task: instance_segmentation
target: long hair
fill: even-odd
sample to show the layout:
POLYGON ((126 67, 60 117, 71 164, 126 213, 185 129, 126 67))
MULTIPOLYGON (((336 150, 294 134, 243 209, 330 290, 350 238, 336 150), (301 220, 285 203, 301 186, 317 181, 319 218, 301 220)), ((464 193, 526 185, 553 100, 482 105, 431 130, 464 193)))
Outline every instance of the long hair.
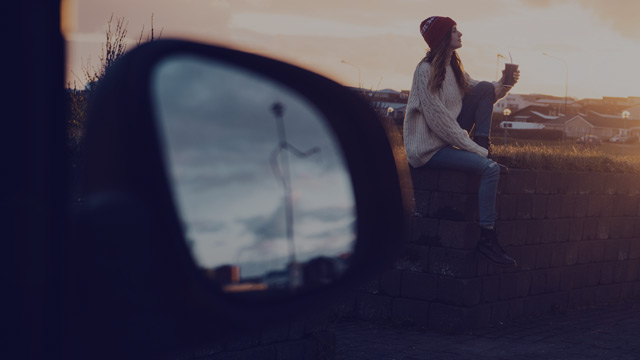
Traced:
MULTIPOLYGON (((446 74, 446 60, 449 55, 452 30, 451 29, 434 49, 430 49, 423 60, 431 64, 431 69, 429 83, 428 87, 431 92, 434 93, 440 90, 446 74)), ((468 83, 466 78, 464 75, 464 69, 461 61, 456 51, 451 54, 450 64, 454 73, 458 86, 463 94, 468 91, 468 83)))

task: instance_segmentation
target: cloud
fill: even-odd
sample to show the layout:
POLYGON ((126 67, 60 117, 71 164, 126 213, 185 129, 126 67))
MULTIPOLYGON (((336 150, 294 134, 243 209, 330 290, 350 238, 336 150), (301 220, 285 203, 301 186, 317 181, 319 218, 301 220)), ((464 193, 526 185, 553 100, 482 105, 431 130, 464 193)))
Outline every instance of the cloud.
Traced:
POLYGON ((197 220, 195 221, 191 221, 188 225, 191 230, 197 232, 203 232, 207 233, 212 232, 218 232, 224 229, 226 225, 225 223, 213 220, 197 220))
MULTIPOLYGON (((323 223, 323 228, 328 230, 317 232, 307 238, 320 239, 324 236, 330 236, 343 235, 347 233, 353 233, 355 226, 355 221, 351 220, 355 218, 355 213, 353 208, 338 207, 328 207, 309 210, 296 211, 296 207, 294 206, 295 227, 304 227, 306 223, 317 221, 323 223), (343 225, 346 219, 348 225, 343 225)), ((269 240, 281 239, 286 237, 286 230, 285 209, 284 204, 280 204, 271 214, 263 216, 257 216, 241 220, 239 221, 245 225, 246 229, 255 235, 255 239, 257 243, 269 240)))
MULTIPOLYGON (((356 231, 356 221, 353 221, 346 224, 325 230, 309 236, 308 238, 321 240, 325 243, 327 239, 354 239, 356 231)), ((331 248, 331 244, 327 244, 326 248, 331 248)))
POLYGON ((353 208, 339 207, 326 207, 310 210, 304 211, 299 214, 299 218, 303 219, 308 218, 318 220, 324 222, 336 222, 341 220, 354 218, 355 214, 355 210, 353 208))
POLYGON ((265 174, 261 174, 254 170, 240 170, 228 173, 199 174, 190 178, 185 177, 181 178, 180 186, 188 187, 190 192, 197 192, 206 191, 213 188, 220 187, 228 187, 232 185, 245 184, 255 184, 265 174))
POLYGON ((271 240, 281 239, 286 236, 286 232, 285 209, 284 204, 280 204, 272 214, 265 216, 257 216, 242 220, 239 221, 247 227, 245 228, 255 236, 255 242, 259 243, 271 240))
POLYGON ((640 39, 640 23, 638 20, 638 14, 640 14, 640 2, 633 0, 601 1, 600 0, 581 0, 581 5, 592 10, 604 20, 611 27, 627 38, 640 39))
POLYGON ((551 6, 555 3, 560 3, 564 1, 562 0, 558 1, 558 0, 553 1, 551 0, 522 0, 523 4, 530 7, 541 8, 545 8, 551 6))
POLYGON ((487 17, 498 16, 505 11, 504 1, 499 0, 475 1, 465 4, 464 11, 460 10, 460 4, 456 1, 428 0, 424 1, 408 0, 397 0, 392 3, 387 0, 355 0, 346 2, 341 0, 327 0, 320 2, 310 2, 295 0, 273 0, 263 1, 245 0, 231 2, 232 12, 259 12, 265 14, 303 14, 311 18, 343 22, 347 24, 381 27, 386 27, 400 23, 406 23, 408 19, 413 19, 412 27, 416 32, 420 21, 428 16, 437 15, 450 16, 457 20, 462 20, 485 16, 487 17))
POLYGON ((137 38, 144 25, 145 32, 151 28, 151 16, 154 15, 154 26, 156 33, 162 30, 164 35, 189 33, 194 34, 223 35, 228 27, 230 16, 230 8, 228 2, 212 0, 139 0, 133 3, 129 0, 112 0, 108 1, 94 0, 78 0, 78 18, 76 22, 79 32, 104 32, 109 18, 113 13, 114 19, 123 17, 128 25, 129 35, 137 38))
POLYGON ((571 4, 577 4, 586 9, 591 11, 609 26, 620 34, 628 38, 635 39, 640 39, 640 23, 637 16, 640 12, 640 3, 636 0, 615 0, 611 1, 593 0, 522 0, 523 4, 529 7, 536 8, 549 8, 571 4))

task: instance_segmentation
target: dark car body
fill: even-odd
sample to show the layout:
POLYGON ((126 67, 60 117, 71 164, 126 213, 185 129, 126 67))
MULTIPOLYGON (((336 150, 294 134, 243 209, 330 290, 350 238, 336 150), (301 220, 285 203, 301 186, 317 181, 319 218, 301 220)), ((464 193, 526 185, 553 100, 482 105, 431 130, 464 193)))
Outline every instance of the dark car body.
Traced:
POLYGON ((587 135, 579 138, 576 141, 577 144, 588 145, 601 145, 602 143, 601 139, 598 136, 594 135, 587 135))

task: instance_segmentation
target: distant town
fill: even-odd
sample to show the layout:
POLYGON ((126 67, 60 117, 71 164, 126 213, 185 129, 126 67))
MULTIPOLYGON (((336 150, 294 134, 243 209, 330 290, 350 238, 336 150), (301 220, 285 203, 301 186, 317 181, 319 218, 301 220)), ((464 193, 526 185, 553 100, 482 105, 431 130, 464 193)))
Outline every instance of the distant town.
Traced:
MULTIPOLYGON (((236 264, 223 265, 212 269, 205 268, 201 269, 207 277, 220 287, 224 292, 249 292, 275 290, 276 291, 285 290, 289 291, 297 289, 310 288, 331 284, 341 277, 348 268, 351 253, 344 253, 337 256, 317 256, 304 262, 297 263, 286 262, 286 258, 281 259, 283 264, 280 269, 268 271, 259 271, 251 276, 242 273, 249 264, 242 265, 236 264)), ((272 259, 273 262, 279 259, 272 259)))
MULTIPOLYGON (((619 137, 629 138, 635 142, 640 138, 640 97, 604 97, 600 99, 578 99, 539 94, 509 94, 494 105, 494 125, 504 129, 542 129, 560 131, 567 138, 580 138, 585 136, 594 135, 604 140, 615 139, 619 137)), ((374 91, 357 88, 351 88, 354 92, 358 92, 371 101, 372 105, 381 116, 392 118, 399 124, 404 118, 409 94, 408 90, 397 91, 389 89, 374 91)))

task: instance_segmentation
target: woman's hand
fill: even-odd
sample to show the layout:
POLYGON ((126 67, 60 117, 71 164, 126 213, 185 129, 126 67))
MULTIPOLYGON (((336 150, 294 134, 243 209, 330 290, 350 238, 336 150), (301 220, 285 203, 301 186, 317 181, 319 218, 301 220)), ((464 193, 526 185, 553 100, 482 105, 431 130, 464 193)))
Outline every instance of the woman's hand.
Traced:
POLYGON ((505 70, 502 70, 502 76, 501 83, 506 87, 511 88, 519 81, 520 73, 519 69, 513 73, 513 84, 511 85, 504 85, 504 78, 505 70))
POLYGON ((518 82, 520 76, 520 72, 521 71, 517 70, 513 73, 514 85, 518 82))

